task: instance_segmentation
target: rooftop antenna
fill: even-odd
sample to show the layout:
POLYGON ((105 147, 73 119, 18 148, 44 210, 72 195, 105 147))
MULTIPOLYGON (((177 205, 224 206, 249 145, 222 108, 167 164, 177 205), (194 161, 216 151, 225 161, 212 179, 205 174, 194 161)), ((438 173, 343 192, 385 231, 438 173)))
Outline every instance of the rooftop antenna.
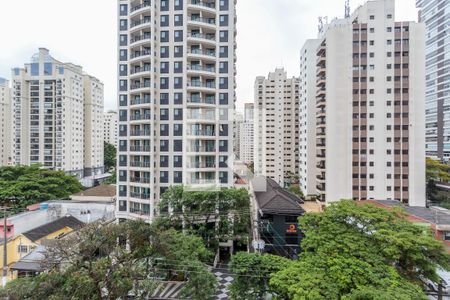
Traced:
POLYGON ((345 0, 345 18, 350 18, 350 5, 349 0, 345 0))

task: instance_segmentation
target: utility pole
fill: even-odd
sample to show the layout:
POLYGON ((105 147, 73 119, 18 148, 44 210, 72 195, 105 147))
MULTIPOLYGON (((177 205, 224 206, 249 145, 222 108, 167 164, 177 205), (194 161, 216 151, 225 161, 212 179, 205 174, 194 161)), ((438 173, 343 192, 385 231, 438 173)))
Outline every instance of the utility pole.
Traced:
POLYGON ((6 207, 2 207, 4 214, 3 237, 3 270, 2 281, 2 285, 4 288, 7 282, 7 209, 6 207))

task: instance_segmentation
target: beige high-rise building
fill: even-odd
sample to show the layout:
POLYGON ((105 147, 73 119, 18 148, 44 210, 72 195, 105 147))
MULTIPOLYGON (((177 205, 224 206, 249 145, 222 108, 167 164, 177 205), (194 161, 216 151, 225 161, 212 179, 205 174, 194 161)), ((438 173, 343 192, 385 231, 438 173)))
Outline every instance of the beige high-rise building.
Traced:
POLYGON ((97 79, 84 73, 81 66, 60 62, 51 57, 48 50, 44 48, 40 48, 38 53, 32 56, 30 63, 25 64, 24 68, 14 68, 12 74, 13 101, 14 105, 13 128, 14 143, 13 152, 13 163, 27 165, 38 163, 49 169, 62 170, 81 179, 87 177, 103 174, 103 84, 97 79))
POLYGON ((118 12, 119 128, 118 193, 117 218, 140 218, 150 222, 159 209, 157 205, 162 194, 171 186, 182 185, 195 189, 211 188, 218 189, 233 186, 233 121, 235 101, 236 25, 236 0, 195 1, 191 0, 117 0, 118 12))
POLYGON ((12 127, 11 129, 12 121, 11 89, 9 83, 6 79, 0 78, 0 166, 4 166, 12 164, 12 127))
POLYGON ((109 111, 104 114, 104 141, 117 147, 118 143, 118 116, 116 111, 109 111))
POLYGON ((240 123, 239 130, 239 148, 240 160, 246 164, 248 164, 254 161, 254 103, 245 103, 244 112, 244 120, 240 123))
POLYGON ((285 186, 292 182, 299 171, 298 164, 299 110, 299 79, 295 77, 288 78, 287 74, 283 68, 278 68, 273 72, 269 73, 268 77, 257 77, 255 83, 254 117, 255 119, 254 124, 255 137, 254 141, 255 175, 263 175, 273 179, 282 186, 285 186))
POLYGON ((317 191, 321 200, 327 203, 344 199, 364 200, 369 199, 396 199, 413 206, 425 206, 425 100, 425 58, 424 25, 413 22, 395 21, 395 0, 373 0, 365 3, 346 19, 334 19, 330 24, 325 24, 319 35, 319 45, 316 50, 317 59, 316 63, 317 71, 315 78, 317 82, 316 105, 316 155, 317 191))
POLYGON ((303 193, 306 196, 314 196, 317 194, 316 187, 316 141, 316 94, 317 89, 316 85, 317 60, 316 51, 320 41, 316 39, 307 40, 301 51, 300 64, 300 82, 299 135, 299 183, 303 193))

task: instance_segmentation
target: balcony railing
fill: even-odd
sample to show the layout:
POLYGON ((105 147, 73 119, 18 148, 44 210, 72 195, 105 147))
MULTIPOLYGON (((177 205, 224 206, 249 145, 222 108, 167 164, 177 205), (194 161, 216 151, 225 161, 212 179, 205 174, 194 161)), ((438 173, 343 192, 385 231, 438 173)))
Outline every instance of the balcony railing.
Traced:
POLYGON ((213 162, 191 162, 188 164, 188 168, 215 168, 216 166, 217 165, 213 162))
POLYGON ((145 7, 150 7, 151 5, 150 1, 146 1, 141 4, 136 6, 135 6, 130 9, 130 13, 134 13, 133 12, 145 7))
POLYGON ((151 86, 151 84, 149 83, 146 83, 142 84, 133 84, 130 86, 130 90, 134 90, 142 88, 150 88, 151 86))
POLYGON ((191 4, 194 5, 202 6, 205 7, 213 9, 215 9, 216 5, 216 3, 214 2, 209 2, 198 0, 191 0, 191 4))
POLYGON ((207 185, 207 184, 211 185, 216 184, 216 180, 214 179, 192 179, 187 183, 190 184, 196 184, 207 185))
POLYGON ((151 150, 151 146, 135 146, 131 145, 130 147, 130 151, 133 152, 150 152, 151 150))
POLYGON ((130 56, 131 60, 132 59, 144 56, 151 55, 151 51, 137 51, 133 52, 130 56))
POLYGON ((147 98, 136 98, 132 100, 131 101, 131 105, 134 105, 147 104, 151 103, 150 98, 146 97, 147 98))
POLYGON ((151 39, 151 35, 149 34, 143 34, 145 35, 134 36, 134 37, 130 39, 130 43, 134 43, 142 40, 151 39))
POLYGON ((191 17, 190 20, 194 22, 198 22, 214 25, 216 24, 216 20, 213 18, 209 18, 195 17, 191 17))
POLYGON ((151 20, 149 19, 142 19, 131 23, 130 26, 130 28, 133 28, 140 25, 144 24, 151 23, 151 20))
POLYGON ((214 112, 208 113, 196 113, 190 112, 188 115, 188 119, 191 120, 206 120, 215 121, 216 119, 215 113, 214 112))
POLYGON ((215 89, 216 87, 216 83, 214 82, 206 82, 194 81, 190 81, 192 82, 188 82, 188 87, 201 87, 215 89))
POLYGON ((192 33, 192 32, 188 34, 188 37, 204 39, 212 41, 215 41, 216 39, 216 38, 215 34, 208 34, 196 33, 192 33))
POLYGON ((215 147, 196 146, 192 146, 189 148, 189 152, 216 152, 216 151, 215 147))
MULTIPOLYGON (((133 191, 130 195, 132 198, 143 199, 145 200, 150 199, 150 194, 149 194, 133 193, 133 191)), ((131 209, 130 210, 131 212, 131 209)))
POLYGON ((191 49, 191 50, 187 52, 190 54, 196 54, 208 56, 215 57, 216 55, 215 51, 207 50, 195 49, 191 49))
POLYGON ((215 71, 215 67, 213 66, 209 67, 211 66, 192 65, 188 65, 187 68, 187 70, 201 71, 210 72, 214 73, 215 71))
POLYGON ((136 131, 131 131, 130 135, 133 136, 151 136, 151 131, 149 130, 134 130, 136 131))
POLYGON ((151 167, 151 163, 149 162, 133 161, 131 161, 130 164, 131 167, 149 168, 151 167))
POLYGON ((142 177, 131 177, 130 180, 131 182, 136 183, 151 183, 151 179, 150 178, 142 177))
POLYGON ((189 135, 196 136, 209 136, 214 137, 215 135, 215 131, 211 130, 190 130, 189 133, 189 135))
POLYGON ((215 104, 215 98, 204 98, 192 97, 188 97, 187 102, 190 103, 208 104, 215 104))
POLYGON ((151 115, 150 114, 147 114, 143 115, 131 115, 130 118, 131 121, 149 120, 151 119, 151 115))

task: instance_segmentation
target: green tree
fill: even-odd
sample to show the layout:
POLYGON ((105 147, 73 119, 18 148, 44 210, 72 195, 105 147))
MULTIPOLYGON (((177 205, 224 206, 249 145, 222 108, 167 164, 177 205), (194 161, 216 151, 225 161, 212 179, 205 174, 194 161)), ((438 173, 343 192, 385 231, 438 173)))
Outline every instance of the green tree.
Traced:
POLYGON ((449 269, 449 257, 442 243, 434 239, 430 232, 424 232, 423 228, 415 225, 406 220, 403 212, 399 210, 389 211, 370 205, 360 205, 352 201, 342 201, 328 207, 324 213, 307 214, 300 218, 300 225, 305 235, 301 245, 303 250, 299 261, 272 276, 270 284, 283 299, 426 299, 422 290, 423 280, 440 281, 435 269, 439 267, 449 269))
POLYGON ((44 265, 52 271, 33 278, 21 279, 8 283, 5 289, 0 291, 0 297, 9 297, 9 299, 67 299, 68 294, 73 299, 126 299, 130 295, 134 295, 136 299, 148 299, 158 285, 157 277, 162 280, 181 281, 186 282, 181 293, 188 298, 204 300, 210 299, 215 290, 216 279, 208 270, 204 262, 210 258, 211 254, 205 248, 201 239, 174 231, 160 231, 154 226, 138 221, 129 221, 118 224, 111 224, 105 225, 94 223, 63 239, 57 240, 55 245, 50 246, 44 265))
POLYGON ((116 166, 117 158, 117 150, 115 146, 109 143, 105 142, 104 143, 104 162, 105 170, 108 172, 114 170, 115 170, 116 166))
POLYGON ((69 196, 82 190, 82 187, 78 180, 73 176, 66 175, 63 171, 56 171, 44 169, 39 165, 33 165, 31 166, 9 166, 0 168, 0 201, 5 205, 9 205, 14 209, 19 210, 31 204, 51 200, 68 198, 69 196), (10 198, 16 198, 15 203, 10 203, 10 198))
POLYGON ((304 199, 304 195, 300 187, 295 185, 291 185, 288 189, 288 191, 296 195, 302 199, 304 199))
POLYGON ((427 180, 434 179, 432 180, 448 183, 450 180, 450 165, 446 164, 443 164, 438 161, 431 158, 426 158, 426 174, 427 180))
POLYGON ((237 254, 232 257, 230 267, 231 272, 235 274, 234 280, 229 289, 231 293, 231 298, 238 300, 254 300, 263 299, 263 296, 273 292, 269 285, 269 281, 270 275, 280 271, 286 268, 292 264, 292 261, 285 258, 268 254, 263 255, 252 253, 242 253, 237 254))
POLYGON ((157 223, 165 228, 171 228, 182 229, 192 234, 203 238, 207 246, 212 249, 216 249, 220 240, 237 240, 235 241, 246 243, 250 232, 250 197, 248 193, 245 189, 223 189, 219 191, 188 191, 182 186, 176 186, 170 188, 161 196, 160 207, 163 213, 157 223), (171 213, 167 213, 170 207, 171 213))

